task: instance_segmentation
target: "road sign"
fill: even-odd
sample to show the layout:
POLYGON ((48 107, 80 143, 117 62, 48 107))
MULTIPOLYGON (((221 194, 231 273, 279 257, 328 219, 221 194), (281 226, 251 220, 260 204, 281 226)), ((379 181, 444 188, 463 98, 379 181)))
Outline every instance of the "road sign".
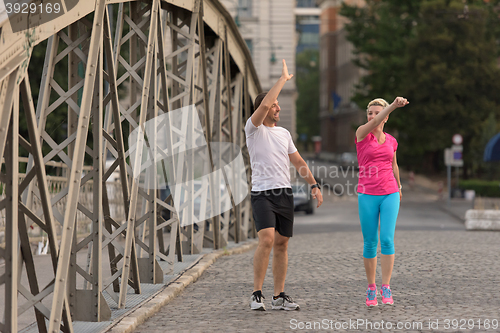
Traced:
POLYGON ((459 134, 455 134, 452 139, 453 143, 456 145, 461 145, 463 141, 463 139, 461 135, 459 134))
POLYGON ((445 165, 447 166, 451 166, 462 167, 463 165, 463 160, 462 156, 463 146, 459 145, 454 145, 450 148, 445 149, 445 165))

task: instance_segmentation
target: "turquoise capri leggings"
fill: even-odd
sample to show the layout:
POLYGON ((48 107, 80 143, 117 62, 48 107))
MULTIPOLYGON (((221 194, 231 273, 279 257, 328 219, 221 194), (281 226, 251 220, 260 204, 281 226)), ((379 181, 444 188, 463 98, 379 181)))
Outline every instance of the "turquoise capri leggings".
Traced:
POLYGON ((380 216, 380 233, 381 251, 383 255, 391 255, 395 253, 394 244, 394 238, 396 223, 400 205, 400 196, 398 192, 387 195, 378 195, 358 194, 358 207, 360 220, 364 243, 363 257, 368 259, 377 257, 378 234, 379 218, 380 216))

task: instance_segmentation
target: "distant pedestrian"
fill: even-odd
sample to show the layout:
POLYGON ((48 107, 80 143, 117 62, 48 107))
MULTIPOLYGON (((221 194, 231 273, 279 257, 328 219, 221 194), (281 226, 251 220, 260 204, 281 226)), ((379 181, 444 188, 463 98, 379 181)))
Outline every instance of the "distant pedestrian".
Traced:
POLYGON ((415 175, 413 171, 410 171, 409 174, 409 186, 412 191, 414 189, 415 181, 415 175))
POLYGON ((380 291, 383 304, 393 304, 390 282, 394 263, 394 233, 402 194, 402 190, 396 156, 396 152, 398 144, 395 138, 383 131, 384 125, 387 121, 390 113, 399 107, 403 107, 409 103, 405 98, 397 97, 390 106, 385 100, 379 98, 373 100, 368 104, 367 113, 367 122, 356 130, 356 144, 359 167, 358 200, 359 217, 364 241, 363 258, 368 284, 366 306, 377 306, 377 288, 375 282, 377 262, 378 229, 380 220, 380 231, 382 278, 382 286, 380 291))
POLYGON ((273 249, 273 259, 272 268, 274 279, 274 296, 272 302, 272 309, 293 310, 298 310, 299 306, 284 292, 284 288, 288 262, 288 242, 293 233, 294 206, 290 178, 290 161, 295 166, 299 173, 311 186, 311 193, 313 198, 318 200, 317 208, 322 204, 323 200, 320 188, 305 162, 296 149, 289 131, 276 125, 279 120, 280 108, 277 98, 286 81, 290 80, 294 76, 289 74, 285 61, 283 60, 282 75, 268 93, 262 93, 257 96, 255 102, 255 111, 247 121, 245 128, 247 145, 250 157, 252 173, 252 182, 251 201, 255 226, 258 233, 259 242, 254 257, 254 291, 251 297, 250 306, 252 310, 265 310, 263 300, 262 288, 269 261, 270 253, 273 249))

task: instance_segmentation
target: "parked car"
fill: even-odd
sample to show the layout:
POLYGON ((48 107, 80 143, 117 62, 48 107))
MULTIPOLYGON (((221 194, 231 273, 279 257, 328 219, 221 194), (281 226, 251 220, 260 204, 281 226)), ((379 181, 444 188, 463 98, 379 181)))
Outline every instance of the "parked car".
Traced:
MULTIPOLYGON (((194 180, 193 183, 193 195, 196 195, 193 200, 194 216, 203 220, 205 216, 212 216, 211 210, 210 197, 211 193, 207 192, 208 199, 205 209, 205 211, 201 212, 201 204, 202 200, 201 196, 199 192, 202 188, 202 180, 194 180)), ((220 187, 219 199, 221 207, 224 207, 222 200, 229 200, 228 198, 224 198, 226 191, 226 185, 221 184, 220 187)), ((185 188, 181 189, 179 201, 181 205, 185 204, 188 199, 184 197, 187 193, 185 188)), ((170 189, 167 185, 167 187, 161 191, 161 197, 163 201, 170 193, 170 189)), ((182 221, 184 210, 178 212, 179 219, 182 221)), ((209 192, 209 186, 205 189, 209 192)), ((222 211, 218 210, 218 212, 223 213, 222 211)))
POLYGON ((294 211, 305 211, 306 214, 314 214, 314 202, 310 193, 310 189, 308 184, 303 183, 301 184, 293 184, 292 187, 294 206, 294 211))

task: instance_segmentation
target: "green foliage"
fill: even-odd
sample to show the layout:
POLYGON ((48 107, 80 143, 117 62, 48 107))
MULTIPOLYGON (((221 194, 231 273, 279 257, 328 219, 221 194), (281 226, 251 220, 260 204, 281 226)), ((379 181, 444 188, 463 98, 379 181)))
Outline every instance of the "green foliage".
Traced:
POLYGON ((395 91, 399 91, 404 77, 402 73, 406 72, 405 49, 407 41, 415 36, 415 27, 418 19, 421 2, 420 0, 401 1, 391 0, 382 1, 376 0, 366 0, 366 7, 349 6, 344 2, 340 13, 351 20, 350 24, 346 25, 347 39, 353 44, 358 58, 354 61, 358 66, 367 70, 368 74, 362 78, 353 100, 364 110, 369 101, 378 96, 390 101, 394 100, 395 91))
POLYGON ((463 180, 459 182, 459 188, 466 190, 473 190, 476 192, 476 196, 489 197, 500 197, 500 181, 487 181, 475 179, 469 180, 463 180))
MULTIPOLYGON (((36 108, 39 101, 39 92, 41 85, 47 47, 47 39, 34 47, 28 68, 29 78, 34 106, 36 108)), ((45 130, 54 141, 59 144, 67 138, 68 134, 68 104, 63 102, 48 115, 45 125, 45 130)), ((66 55, 56 64, 52 79, 63 91, 68 91, 68 58, 66 55)), ((20 103, 20 133, 24 138, 29 138, 26 120, 22 103, 20 103)), ((77 56, 75 61, 78 61, 78 72, 74 74, 83 79, 85 71, 85 65, 77 56)), ((92 128, 92 123, 95 119, 91 119, 89 125, 89 132, 87 141, 87 145, 92 149, 93 145, 92 128)), ((52 89, 49 100, 49 105, 51 105, 61 97, 52 89)), ((80 88, 75 97, 75 101, 77 105, 81 105, 81 101, 83 88, 80 88)), ((129 49, 125 45, 121 50, 121 55, 127 59, 129 58, 129 49)), ((58 54, 66 48, 67 44, 61 39, 58 44, 58 54)), ((122 84, 118 91, 120 97, 126 97, 126 90, 122 84)), ((48 154, 51 149, 45 142, 42 148, 44 155, 48 154)), ((85 155, 85 163, 88 165, 92 164, 92 159, 89 155, 85 155)), ((121 65, 118 70, 118 77, 121 77, 126 71, 121 65)), ((28 156, 27 151, 20 145, 21 156, 28 156)), ((125 24, 123 28, 123 35, 127 34, 130 28, 125 24)), ((93 13, 86 17, 89 22, 93 22, 93 13)), ((125 6, 125 13, 129 13, 129 6, 125 6)), ((59 156, 55 155, 52 160, 60 160, 59 156)), ((25 165, 22 165, 20 171, 24 172, 25 165)), ((118 7, 116 3, 114 12, 116 14, 118 7)), ((123 129, 128 135, 128 127, 123 129)), ((48 168, 49 173, 55 170, 48 168)), ((67 153, 66 147, 63 152, 67 153)), ((78 47, 82 48, 82 44, 78 47)))
POLYGON ((488 180, 500 179, 500 169, 497 162, 483 162, 484 149, 491 138, 497 134, 500 130, 497 124, 495 112, 492 111, 482 125, 482 133, 479 135, 474 137, 471 142, 471 152, 473 155, 473 163, 472 167, 475 175, 480 178, 488 180))
MULTIPOLYGON (((44 41, 34 47, 29 64, 28 71, 33 103, 36 110, 38 104, 44 64, 47 45, 47 41, 44 41)), ((62 142, 67 136, 67 104, 63 103, 49 115, 45 127, 46 132, 58 143, 62 142)), ((65 90, 67 90, 68 80, 67 75, 67 71, 57 70, 60 68, 67 68, 67 58, 63 58, 54 72, 53 79, 65 90)), ((20 135, 26 138, 29 138, 27 127, 26 119, 22 103, 20 103, 20 122, 19 127, 20 135)), ((58 97, 54 92, 50 96, 50 103, 55 102, 58 97)), ((43 151, 44 155, 48 153, 50 149, 47 145, 43 145, 43 151)), ((22 156, 27 156, 27 152, 20 146, 22 156)), ((59 52, 65 47, 62 42, 59 46, 59 52)))
MULTIPOLYGON (((47 41, 44 41, 34 47, 28 68, 29 78, 34 106, 36 109, 39 102, 42 79, 43 69, 45 61, 47 46, 47 41)), ((68 104, 63 102, 48 114, 45 123, 45 130, 54 142, 61 143, 68 137, 68 104)), ((68 57, 63 57, 55 66, 52 79, 63 91, 68 91, 68 57)), ((20 134, 28 138, 27 124, 24 115, 24 109, 21 102, 20 109, 20 134)), ((49 100, 49 106, 61 98, 56 89, 51 89, 49 100)), ((83 63, 79 60, 78 67, 78 72, 74 75, 78 75, 80 79, 83 79, 85 69, 83 63)), ((92 124, 90 123, 87 144, 92 149, 92 124)), ((80 88, 75 97, 75 101, 77 105, 81 105, 81 97, 83 88, 80 88)), ((64 50, 67 46, 65 42, 59 40, 58 49, 58 54, 64 50)), ((43 154, 46 155, 52 150, 48 144, 44 143, 42 147, 43 154)), ((48 174, 57 174, 58 168, 47 168, 48 174)), ((88 154, 85 157, 86 164, 92 164, 92 159, 88 154)), ((27 152, 20 146, 22 156, 27 156, 27 152)), ((55 155, 52 160, 60 160, 59 156, 55 155)), ((68 153, 66 147, 63 152, 68 153)), ((19 171, 24 172, 23 168, 19 171)))
POLYGON ((297 134, 307 134, 309 143, 312 136, 319 135, 320 131, 319 108, 319 52, 316 50, 306 50, 296 55, 296 67, 297 73, 295 73, 298 96, 296 104, 297 124, 297 134))
POLYGON ((343 5, 342 14, 352 20, 346 29, 359 57, 357 61, 360 66, 368 70, 369 74, 361 81, 354 99, 363 109, 370 98, 384 97, 390 102, 397 96, 404 96, 411 102, 408 106, 393 113, 387 125, 399 131, 398 163, 417 170, 437 171, 443 168, 443 150, 450 146, 453 134, 459 133, 463 136, 465 170, 470 169, 481 158, 486 139, 480 139, 485 135, 484 126, 490 116, 490 123, 500 117, 500 95, 496 94, 500 87, 500 71, 497 64, 499 27, 500 23, 492 3, 486 4, 482 1, 470 1, 467 8, 461 0, 418 0, 401 2, 389 0, 371 0, 364 9, 343 5))
MULTIPOLYGON (((418 26, 416 38, 408 42, 407 71, 417 74, 413 78, 407 77, 404 83, 404 93, 413 103, 408 109, 398 113, 399 129, 407 135, 407 140, 414 146, 418 146, 420 158, 427 152, 441 151, 450 146, 452 134, 459 133, 464 137, 464 162, 470 166, 473 161, 473 154, 471 150, 471 142, 473 138, 481 135, 483 123, 492 110, 499 110, 500 98, 496 92, 500 87, 500 72, 496 63, 496 47, 494 39, 486 34, 485 11, 471 6, 468 19, 456 19, 463 11, 463 4, 451 2, 448 6, 441 1, 431 1, 422 6, 423 18, 418 26)), ((411 151, 406 149, 407 156, 412 155, 411 151)))

